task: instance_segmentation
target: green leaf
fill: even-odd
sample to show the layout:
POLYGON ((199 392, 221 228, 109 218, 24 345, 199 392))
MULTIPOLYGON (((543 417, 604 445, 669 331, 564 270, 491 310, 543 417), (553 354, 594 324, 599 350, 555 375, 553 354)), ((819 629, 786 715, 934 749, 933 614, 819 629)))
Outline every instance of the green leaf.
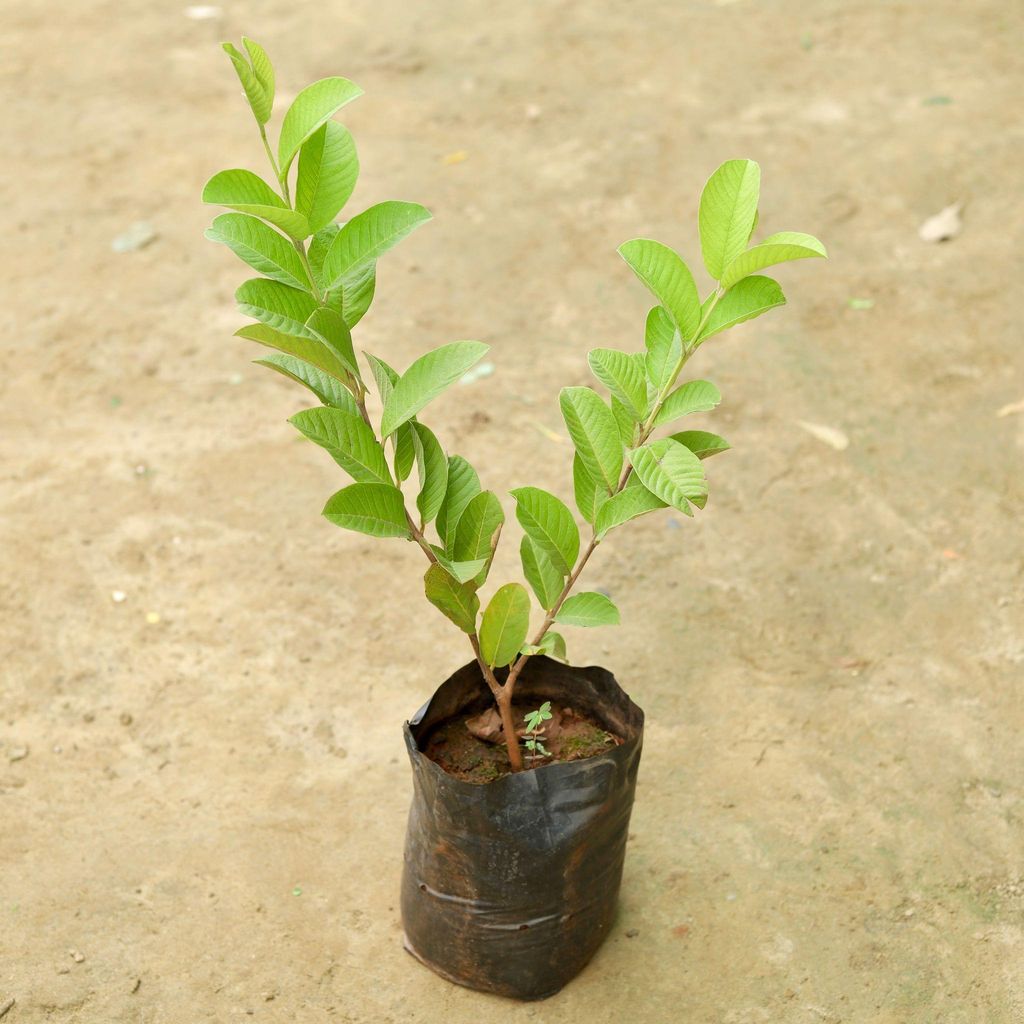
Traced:
POLYGON ((544 634, 539 644, 535 645, 528 644, 523 646, 521 653, 529 655, 544 654, 562 661, 567 661, 566 643, 562 635, 554 631, 549 631, 544 634))
POLYGON ((468 461, 458 454, 448 458, 447 490, 436 518, 436 528, 445 552, 452 551, 459 521, 467 505, 481 490, 478 474, 468 461))
POLYGON ((667 310, 685 340, 689 340, 697 330, 700 317, 700 302, 693 277, 683 260, 673 250, 658 242, 647 239, 634 239, 623 244, 618 251, 637 276, 667 310))
POLYGON ((590 474, 608 493, 612 493, 617 486, 623 463, 623 447, 618 426, 610 409, 593 390, 583 387, 569 387, 560 390, 560 408, 570 436, 584 466, 590 474))
POLYGON ((270 108, 272 108, 275 94, 275 73, 271 62, 263 47, 253 40, 243 36, 242 38, 243 44, 249 56, 255 76, 263 90, 270 108))
POLYGON ((625 487, 622 491, 608 499, 602 506, 595 520, 595 531, 599 539, 604 537, 610 530, 648 512, 666 507, 667 504, 640 484, 635 475, 630 477, 630 484, 637 480, 637 485, 625 487))
POLYGON ((391 437, 394 450, 394 463, 396 479, 400 482, 405 480, 410 476, 416 457, 416 443, 412 421, 401 426, 391 437))
POLYGON ((625 448, 632 448, 637 438, 637 422, 630 410, 616 396, 612 395, 610 405, 614 420, 618 429, 621 444, 625 448))
POLYGON ((359 170, 359 163, 353 138, 346 128, 334 121, 328 121, 313 133, 301 147, 296 185, 295 208, 307 218, 311 232, 317 232, 333 221, 350 197, 355 186, 359 170))
POLYGON ((340 294, 343 317, 350 328, 354 328, 366 313, 374 296, 376 280, 376 261, 369 261, 357 266, 341 277, 332 294, 340 294))
POLYGON ((341 227, 336 223, 331 223, 315 233, 309 243, 307 257, 315 279, 322 291, 326 291, 323 273, 323 263, 330 248, 341 227))
POLYGON ((647 351, 646 367, 648 378, 655 391, 659 393, 669 384, 672 375, 682 356, 682 344, 680 335, 667 311, 663 307, 657 306, 650 310, 646 321, 645 344, 647 351))
POLYGON ((517 502, 516 511, 517 519, 527 535, 548 557, 561 575, 565 576, 570 573, 578 557, 580 544, 579 532, 571 512, 563 502, 545 490, 534 487, 521 487, 510 492, 517 502))
POLYGON ((348 377, 347 371, 330 349, 319 340, 305 337, 298 337, 278 331, 264 324, 250 324, 235 332, 236 336, 270 347, 307 363, 342 382, 348 377))
POLYGON ((488 351, 488 346, 474 341, 461 341, 448 344, 429 352, 415 360, 394 386, 393 391, 385 400, 380 432, 384 438, 389 435, 403 423, 412 418, 434 398, 457 380, 488 351))
POLYGON ((717 406, 721 400, 720 392, 714 384, 703 380, 695 380, 684 383, 667 396, 654 421, 654 426, 659 426, 685 415, 700 412, 709 411, 717 406))
POLYGON ((729 289, 742 279, 767 267, 785 262, 806 258, 827 258, 827 253, 823 244, 811 235, 798 232, 780 232, 766 238, 757 245, 739 255, 725 270, 720 283, 729 289))
POLYGON ((475 586, 471 584, 457 581, 440 564, 432 564, 427 570, 424 578, 426 598, 433 604, 460 629, 469 634, 476 633, 476 621, 480 605, 475 586))
POLYGON ((281 197, 276 194, 270 186, 253 172, 243 169, 230 169, 216 173, 204 186, 202 197, 204 203, 223 206, 258 217, 279 228, 294 239, 301 240, 309 234, 308 223, 303 215, 290 209, 281 197))
POLYGON ((335 354, 342 363, 354 376, 358 376, 358 367, 353 348, 350 330, 340 314, 327 307, 318 307, 307 319, 305 326, 314 332, 335 354))
POLYGON ((308 290, 310 283, 297 251, 287 240, 262 221, 246 214, 232 213, 219 215, 205 233, 207 239, 227 245, 239 258, 265 276, 279 282, 297 289, 308 290))
POLYGON ((292 416, 289 421, 308 438, 327 450, 334 460, 357 482, 393 484, 383 450, 370 428, 357 414, 330 407, 323 406, 302 411, 292 416))
POLYGON ((548 612, 555 603, 564 588, 564 576, 554 565, 541 548, 528 536, 524 536, 521 541, 520 554, 525 578, 536 596, 541 608, 548 612))
POLYGON ((749 160, 731 160, 722 164, 709 178, 702 192, 699 209, 699 227, 703 259, 709 274, 716 280, 720 280, 725 270, 744 250, 752 232, 758 204, 760 184, 760 168, 756 162, 749 160))
POLYGON ((286 113, 282 123, 278 147, 279 167, 282 177, 286 175, 292 161, 302 144, 343 106, 362 95, 362 89, 340 76, 320 80, 306 87, 298 94, 286 113))
POLYGON ((488 559, 484 558, 463 562, 451 560, 442 548, 436 545, 430 545, 439 565, 454 579, 460 583, 466 583, 472 581, 486 566, 488 559))
POLYGON ((395 201, 387 201, 375 205, 349 220, 336 235, 324 261, 323 276, 329 288, 334 289, 343 277, 362 264, 376 259, 408 235, 416 228, 431 219, 429 211, 419 204, 395 201))
POLYGON ((291 355, 281 353, 254 360, 257 364, 265 366, 305 386, 325 405, 341 409, 356 415, 358 411, 353 395, 336 379, 315 366, 291 355))
POLYGON ((530 602, 528 593, 520 583, 509 583, 498 589, 485 609, 481 620, 479 638, 481 653, 486 663, 491 667, 508 665, 516 658, 525 640, 529 627, 530 602))
POLYGON ((628 408, 636 421, 641 421, 647 413, 647 383, 644 354, 627 353, 616 350, 599 348, 591 350, 588 356, 588 363, 596 378, 617 398, 628 408))
POLYGON ((323 514, 328 520, 342 527, 378 537, 395 537, 411 539, 405 512, 404 502, 401 492, 391 484, 358 482, 348 486, 335 493, 326 503, 323 514))
POLYGON ((680 432, 670 435, 672 439, 685 446, 699 459, 703 460, 721 452, 728 450, 732 447, 721 437, 713 433, 694 430, 680 432))
MULTIPOLYGON (((263 126, 269 120, 273 103, 273 80, 271 76, 271 88, 269 94, 258 76, 245 57, 232 43, 224 42, 222 47, 233 63, 251 109, 258 123, 263 126)), ((264 60, 265 56, 260 49, 264 60)))
POLYGON ((471 561, 483 558, 489 563, 504 521, 504 516, 500 503, 492 491, 482 491, 471 499, 466 506, 459 520, 456 530, 452 553, 455 561, 471 561))
POLYGON ((386 403, 393 389, 399 378, 399 373, 383 360, 364 350, 363 354, 369 366, 378 389, 378 393, 382 403, 386 403))
POLYGON ((277 281, 256 278, 245 281, 235 292, 235 298, 241 312, 258 320, 278 331, 298 337, 318 339, 316 334, 304 325, 318 307, 312 296, 305 292, 292 288, 277 281))
POLYGON ((601 506, 609 497, 608 492, 591 475, 584 465, 578 453, 574 453, 573 468, 574 498, 578 509, 585 520, 592 525, 601 506))
POLYGON ((434 433, 422 424, 414 422, 412 426, 414 443, 421 487, 416 502, 423 526, 433 521, 444 499, 448 483, 448 459, 434 433))
POLYGON ((742 279, 725 294, 717 303, 700 335, 701 342, 714 335, 745 321, 752 319, 772 308, 785 304, 786 300, 778 283, 766 276, 754 275, 742 279))
POLYGON ((597 592, 584 592, 570 597, 564 602, 554 621, 564 624, 588 627, 618 624, 620 620, 619 611, 609 598, 597 592))
POLYGON ((702 508, 707 499, 707 486, 700 460, 687 448, 671 438, 663 438, 642 446, 631 453, 631 461, 636 474, 644 486, 665 502, 687 515, 692 515, 690 501, 702 508))

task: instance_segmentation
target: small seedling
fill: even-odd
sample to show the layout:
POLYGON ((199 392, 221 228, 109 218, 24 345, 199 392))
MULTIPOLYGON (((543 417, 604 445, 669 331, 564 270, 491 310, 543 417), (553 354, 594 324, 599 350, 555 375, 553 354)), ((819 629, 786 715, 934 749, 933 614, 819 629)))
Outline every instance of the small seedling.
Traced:
MULTIPOLYGON (((676 252, 661 242, 639 237, 620 245, 619 255, 657 301, 647 317, 642 351, 594 348, 587 361, 607 397, 583 385, 561 389, 560 409, 574 447, 571 489, 590 535, 583 541, 575 514, 558 496, 532 485, 513 488, 523 573, 539 607, 541 625, 530 634, 531 594, 519 581, 501 585, 482 608, 479 594, 487 580, 505 520, 502 503, 463 456, 449 454, 420 417, 428 405, 481 361, 489 347, 476 341, 457 341, 426 352, 400 374, 379 356, 364 351, 368 379, 357 358, 351 335, 374 300, 378 262, 389 249, 431 218, 417 203, 386 201, 337 222, 355 187, 359 164, 352 135, 333 116, 363 91, 344 77, 325 78, 300 91, 285 113, 274 148, 268 138, 276 75, 263 48, 244 39, 245 52, 225 43, 255 119, 272 175, 270 183, 247 169, 222 170, 205 185, 203 200, 232 210, 216 218, 206 237, 226 245, 258 273, 235 292, 240 311, 254 321, 236 333, 272 351, 257 362, 308 388, 322 404, 292 416, 294 427, 325 450, 354 481, 328 498, 323 515, 338 526, 375 536, 415 543, 429 563, 424 579, 425 597, 465 634, 499 710, 512 770, 524 767, 511 709, 516 682, 529 658, 541 654, 566 660, 566 640, 553 626, 593 627, 619 623, 619 609, 600 591, 572 593, 590 558, 611 532, 637 517, 666 507, 690 517, 709 497, 704 461, 731 447, 722 437, 701 429, 676 430, 677 419, 714 409, 722 397, 709 380, 678 381, 687 362, 709 339, 786 302, 779 284, 759 271, 783 262, 827 255, 817 238, 798 232, 778 232, 751 244, 758 219, 760 167, 751 160, 728 160, 711 175, 700 197, 698 217, 701 252, 712 284, 702 301, 691 270, 676 252), (367 411, 368 382, 374 384, 383 410, 378 419, 367 411)), ((535 735, 533 751, 544 749, 535 735)))
POLYGON ((538 709, 528 712, 524 717, 527 727, 527 732, 524 742, 526 748, 534 757, 543 756, 550 756, 550 752, 545 748, 542 741, 543 733, 542 724, 552 718, 551 705, 549 701, 545 701, 538 709))

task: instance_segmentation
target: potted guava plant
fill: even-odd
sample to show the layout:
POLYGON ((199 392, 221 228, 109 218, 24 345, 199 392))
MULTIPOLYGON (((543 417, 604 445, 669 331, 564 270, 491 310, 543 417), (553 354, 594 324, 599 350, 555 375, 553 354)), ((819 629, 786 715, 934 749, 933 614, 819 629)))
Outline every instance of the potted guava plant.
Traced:
POLYGON ((750 160, 728 160, 711 175, 700 197, 698 219, 703 262, 714 284, 703 300, 683 258, 661 242, 637 237, 618 248, 624 261, 655 298, 638 352, 599 347, 589 353, 589 368, 607 396, 590 387, 565 387, 560 395, 561 414, 575 450, 570 478, 578 517, 559 497, 534 485, 512 487, 524 580, 489 586, 489 571, 506 520, 501 500, 463 456, 449 453, 422 417, 425 410, 489 351, 478 341, 456 341, 426 352, 399 373, 378 352, 357 357, 352 335, 374 298, 378 259, 431 217, 426 208, 412 202, 383 201, 338 223, 360 168, 352 136, 333 116, 362 92, 344 77, 323 78, 300 91, 283 116, 275 146, 266 135, 274 101, 274 70, 263 47, 244 38, 244 51, 225 43, 258 128, 271 173, 269 181, 246 169, 223 170, 206 182, 203 201, 227 208, 206 232, 258 272, 235 292, 240 311, 253 321, 235 333, 268 349, 257 362, 306 387, 320 403, 291 416, 292 425, 327 452, 352 480, 327 499, 323 514, 339 527, 416 544, 425 559, 424 595, 467 639, 473 659, 453 674, 403 727, 415 783, 407 833, 401 902, 406 948, 440 975, 464 985, 521 999, 543 998, 558 990, 588 962, 611 928, 618 895, 645 717, 606 669, 570 666, 562 628, 617 624, 620 615, 607 595, 577 587, 596 549, 633 518, 667 508, 691 517, 708 499, 705 461, 730 447, 724 439, 703 429, 678 429, 679 419, 715 408, 721 395, 708 380, 679 380, 691 357, 711 338, 786 302, 779 284, 759 271, 787 261, 827 255, 821 243, 807 233, 781 232, 751 243, 758 219, 760 169, 750 160), (380 417, 371 416, 366 399, 373 387, 380 401, 380 417))

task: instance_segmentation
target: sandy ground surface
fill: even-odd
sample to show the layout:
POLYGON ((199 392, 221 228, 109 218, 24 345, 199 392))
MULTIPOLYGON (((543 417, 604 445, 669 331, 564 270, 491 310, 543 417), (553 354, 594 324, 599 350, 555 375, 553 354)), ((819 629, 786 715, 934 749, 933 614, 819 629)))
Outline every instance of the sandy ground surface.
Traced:
MULTIPOLYGON (((0 77, 5 136, 0 611, 0 1006, 17 999, 2 1022, 449 1021, 1007 1024, 1024 1020, 1024 593, 1024 414, 996 412, 1024 398, 1024 355, 1013 310, 1020 304, 1021 8, 1002 2, 401 3, 397 0, 228 3, 219 21, 189 21, 181 3, 21 1, 5 7, 0 77), (781 271, 791 305, 710 345, 694 366, 725 393, 714 422, 736 450, 709 464, 713 499, 696 521, 665 515, 642 521, 601 550, 587 576, 619 602, 625 626, 570 638, 575 661, 609 666, 648 713, 649 726, 618 927, 592 965, 560 996, 528 1008, 448 986, 402 953, 396 901, 409 782, 399 725, 466 655, 455 631, 420 599, 418 551, 336 530, 318 515, 340 472, 283 421, 305 403, 301 391, 249 362, 231 296, 245 269, 200 236, 212 213, 197 202, 204 178, 224 165, 262 167, 258 142, 217 41, 246 31, 270 47, 286 91, 324 74, 345 73, 367 90, 348 115, 364 164, 354 208, 389 197, 424 201, 437 219, 382 262, 378 298, 356 341, 403 367, 422 347, 473 336, 493 344, 494 374, 436 403, 429 421, 500 490, 527 482, 570 493, 556 390, 585 380, 587 347, 640 343, 646 297, 613 251, 624 238, 654 233, 697 261, 695 195, 719 160, 743 154, 763 163, 762 224, 821 235, 834 258, 781 271), (963 234, 942 246, 919 241, 918 225, 954 199, 966 202, 963 234), (144 250, 117 255, 110 241, 141 219, 159 234, 144 250), (841 451, 807 433, 800 420, 842 430, 850 444, 841 451)), ((507 544, 494 579, 517 573, 516 544, 507 544)))

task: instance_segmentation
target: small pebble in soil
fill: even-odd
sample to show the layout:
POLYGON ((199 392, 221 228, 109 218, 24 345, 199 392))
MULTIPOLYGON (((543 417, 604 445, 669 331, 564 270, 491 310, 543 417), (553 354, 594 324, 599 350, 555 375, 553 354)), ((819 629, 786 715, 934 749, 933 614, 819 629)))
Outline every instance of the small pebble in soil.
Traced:
POLYGON ((625 938, 633 938, 638 937, 639 933, 638 929, 630 929, 625 932, 625 938))
POLYGON ((120 590, 115 590, 111 592, 111 598, 114 603, 121 603, 125 601, 127 596, 125 592, 120 590))
POLYGON ((133 717, 130 713, 126 712, 122 712, 119 717, 120 723, 124 726, 130 726, 133 721, 133 717))
POLYGON ((8 760, 12 763, 19 761, 27 757, 29 753, 29 749, 28 746, 17 746, 11 748, 8 754, 8 760))
POLYGON ((81 952, 76 949, 69 949, 69 954, 75 963, 81 963, 85 961, 85 956, 81 952))

